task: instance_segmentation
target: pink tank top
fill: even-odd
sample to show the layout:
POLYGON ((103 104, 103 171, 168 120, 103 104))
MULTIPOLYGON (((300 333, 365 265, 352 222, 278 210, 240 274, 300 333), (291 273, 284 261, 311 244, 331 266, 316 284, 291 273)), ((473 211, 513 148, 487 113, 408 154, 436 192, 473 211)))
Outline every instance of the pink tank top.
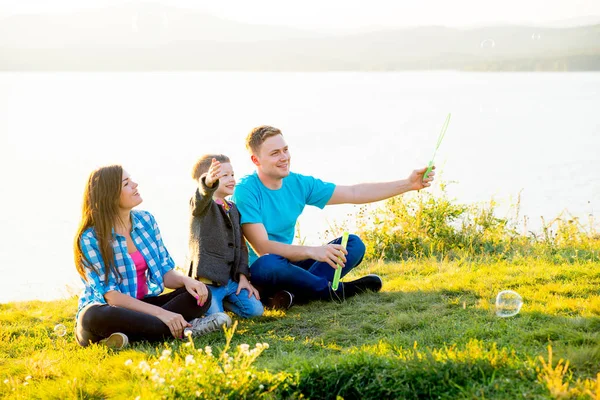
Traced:
POLYGON ((136 268, 137 282, 137 291, 136 295, 137 299, 142 299, 147 294, 148 290, 146 279, 147 264, 141 253, 138 251, 129 254, 134 262, 136 268))

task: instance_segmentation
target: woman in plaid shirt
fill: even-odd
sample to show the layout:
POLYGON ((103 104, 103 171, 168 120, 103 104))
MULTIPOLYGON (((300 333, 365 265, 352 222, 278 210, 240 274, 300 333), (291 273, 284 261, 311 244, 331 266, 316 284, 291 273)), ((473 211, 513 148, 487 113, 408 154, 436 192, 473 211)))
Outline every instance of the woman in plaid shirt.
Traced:
POLYGON ((164 246, 157 223, 149 212, 132 209, 141 203, 142 199, 137 189, 138 185, 120 165, 113 165, 100 168, 91 173, 84 194, 82 217, 75 240, 74 251, 76 268, 84 283, 84 289, 79 301, 76 328, 76 339, 80 345, 85 346, 91 343, 101 342, 113 348, 123 348, 132 340, 163 341, 171 337, 182 338, 186 329, 196 336, 218 330, 224 325, 230 326, 231 320, 224 312, 201 318, 211 305, 211 293, 204 284, 175 270, 175 264, 164 246), (162 295, 165 287, 177 290, 162 295))

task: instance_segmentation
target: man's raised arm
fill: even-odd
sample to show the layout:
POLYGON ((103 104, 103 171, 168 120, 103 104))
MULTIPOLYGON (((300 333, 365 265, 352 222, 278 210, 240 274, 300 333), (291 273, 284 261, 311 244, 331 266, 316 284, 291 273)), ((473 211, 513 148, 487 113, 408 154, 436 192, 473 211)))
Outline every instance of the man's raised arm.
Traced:
POLYGON ((327 205, 342 204, 363 204, 383 200, 414 190, 419 190, 430 186, 435 172, 431 172, 427 179, 423 180, 423 176, 428 167, 414 170, 407 179, 389 182, 369 183, 364 183, 347 186, 341 186, 337 185, 332 196, 328 202, 327 205))

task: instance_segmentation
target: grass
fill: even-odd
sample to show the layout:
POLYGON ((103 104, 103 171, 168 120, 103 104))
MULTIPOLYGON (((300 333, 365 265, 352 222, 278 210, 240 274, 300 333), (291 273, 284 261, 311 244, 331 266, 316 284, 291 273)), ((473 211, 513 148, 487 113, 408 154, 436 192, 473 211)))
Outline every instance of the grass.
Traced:
POLYGON ((80 349, 73 338, 76 299, 48 302, 0 303, 0 396, 4 398, 79 398, 94 399, 117 398, 149 399, 170 398, 241 398, 386 399, 390 398, 501 399, 600 398, 600 236, 591 215, 587 226, 565 212, 548 222, 543 220, 541 231, 535 234, 520 224, 518 203, 512 207, 512 217, 497 218, 494 203, 464 206, 447 199, 441 183, 442 195, 435 197, 425 192, 391 199, 378 208, 362 207, 356 216, 357 231, 367 244, 366 261, 346 279, 377 272, 384 280, 383 292, 360 295, 342 304, 319 302, 293 307, 286 312, 269 310, 259 319, 237 321, 236 329, 186 341, 177 340, 153 345, 143 342, 118 353, 96 345, 80 349), (511 318, 499 318, 494 311, 496 293, 508 289, 516 291, 525 299, 521 313, 511 318), (59 323, 67 327, 67 334, 61 337, 53 330, 59 323))
POLYGON ((188 397, 213 398, 440 398, 600 398, 597 375, 600 369, 600 270, 595 262, 561 264, 532 258, 515 261, 480 263, 426 259, 395 263, 371 262, 352 274, 377 273, 384 277, 384 288, 380 294, 366 294, 339 304, 320 302, 294 307, 286 312, 268 311, 265 316, 254 320, 240 320, 235 333, 214 333, 191 342, 175 341, 156 345, 138 344, 120 352, 113 352, 101 346, 77 347, 73 335, 76 299, 48 302, 26 302, 1 305, 0 376, 0 396, 7 398, 170 398, 188 397), (513 318, 498 318, 494 312, 495 295, 502 289, 513 289, 523 296, 524 305, 520 313, 513 318), (64 323, 68 333, 61 337, 55 335, 54 326, 64 323), (250 354, 256 343, 268 343, 267 350, 263 347, 250 354), (210 346, 213 356, 207 355, 205 346, 210 346))

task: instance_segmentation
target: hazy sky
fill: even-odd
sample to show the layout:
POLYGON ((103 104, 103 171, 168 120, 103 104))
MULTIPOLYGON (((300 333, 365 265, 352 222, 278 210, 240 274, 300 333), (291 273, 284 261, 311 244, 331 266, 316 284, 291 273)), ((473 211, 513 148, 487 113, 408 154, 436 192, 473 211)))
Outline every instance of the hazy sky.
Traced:
MULTIPOLYGON (((151 2, 201 10, 229 19, 252 23, 285 25, 327 31, 367 29, 375 28, 422 25, 468 26, 495 23, 521 23, 544 24, 555 21, 588 16, 600 16, 600 0, 505 0, 501 1, 479 0, 340 0, 306 0, 293 2, 277 0, 228 0, 224 1, 188 0, 154 0, 151 2)), ((18 13, 53 13, 123 4, 123 1, 109 0, 0 0, 0 17, 18 13)), ((127 2, 141 5, 140 0, 127 2)))

